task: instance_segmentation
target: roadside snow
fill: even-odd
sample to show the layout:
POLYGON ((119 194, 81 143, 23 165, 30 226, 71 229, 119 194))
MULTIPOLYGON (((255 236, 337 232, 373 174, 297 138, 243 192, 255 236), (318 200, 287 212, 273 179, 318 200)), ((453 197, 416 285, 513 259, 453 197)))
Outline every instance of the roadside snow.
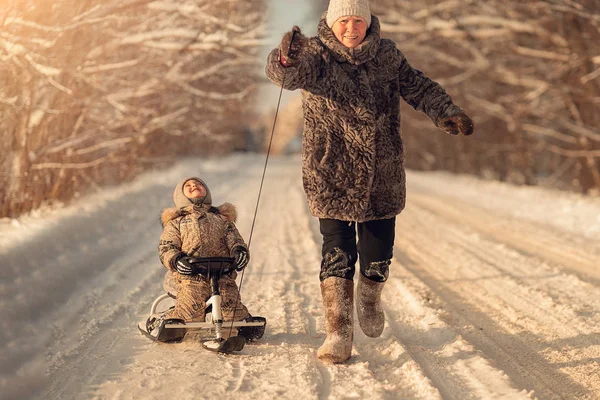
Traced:
POLYGON ((242 298, 252 314, 268 317, 267 333, 260 342, 246 346, 241 354, 225 356, 203 351, 198 335, 191 334, 182 343, 170 345, 151 343, 137 332, 136 323, 144 319, 154 298, 160 294, 164 268, 159 264, 156 247, 161 228, 157 218, 162 208, 170 205, 173 186, 183 176, 200 175, 209 183, 215 203, 232 202, 239 208, 238 228, 248 241, 264 160, 262 155, 238 154, 220 159, 189 159, 165 171, 151 171, 129 184, 88 195, 69 206, 43 210, 17 220, 0 220, 0 254, 2 261, 0 288, 0 341, 0 391, 4 399, 40 398, 47 399, 82 398, 108 399, 219 398, 346 399, 350 398, 483 399, 572 398, 591 399, 600 397, 600 271, 600 199, 549 190, 514 186, 444 173, 408 172, 408 208, 398 217, 395 248, 390 279, 383 292, 387 326, 379 339, 367 338, 356 325, 352 359, 345 365, 326 365, 316 360, 316 350, 324 339, 323 315, 319 290, 320 238, 317 221, 309 215, 301 185, 299 157, 271 157, 251 244, 252 261, 243 278, 242 298))
POLYGON ((408 183, 409 197, 411 189, 434 193, 438 196, 443 196, 460 200, 465 202, 494 212, 513 216, 522 219, 553 226, 575 234, 594 239, 600 240, 600 196, 591 197, 569 192, 528 186, 517 186, 496 181, 485 181, 472 176, 460 175, 454 175, 447 172, 420 172, 414 171, 409 174, 408 183))

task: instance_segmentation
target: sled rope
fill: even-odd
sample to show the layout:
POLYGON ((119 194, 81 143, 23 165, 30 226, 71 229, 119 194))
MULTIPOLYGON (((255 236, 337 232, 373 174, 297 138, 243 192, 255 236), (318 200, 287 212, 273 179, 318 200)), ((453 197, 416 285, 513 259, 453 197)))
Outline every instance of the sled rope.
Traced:
MULTIPOLYGON (((277 104, 268 147, 265 160, 261 181, 257 198, 255 210, 248 241, 248 254, 251 246, 253 232, 257 216, 261 194, 262 192, 267 167, 272 144, 279 110, 281 101, 286 74, 286 70, 284 67, 283 77, 277 104)), ((231 336, 236 313, 241 298, 241 294, 244 275, 246 268, 244 268, 241 272, 240 282, 238 290, 238 297, 235 303, 229 334, 231 336)), ((287 53, 289 55, 294 38, 297 31, 293 31, 289 46, 287 53)))

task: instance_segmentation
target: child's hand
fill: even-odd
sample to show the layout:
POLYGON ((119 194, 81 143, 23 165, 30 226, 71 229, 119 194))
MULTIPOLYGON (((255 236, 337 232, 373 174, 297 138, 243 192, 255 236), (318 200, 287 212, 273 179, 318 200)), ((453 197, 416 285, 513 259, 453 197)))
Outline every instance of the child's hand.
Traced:
POLYGON ((247 265, 249 261, 249 255, 246 249, 240 248, 238 248, 233 251, 233 256, 236 260, 235 262, 236 270, 239 271, 243 270, 247 265))
POLYGON ((447 133, 455 135, 461 134, 466 135, 471 135, 474 129, 473 125, 473 121, 464 113, 460 113, 450 117, 442 118, 439 122, 439 127, 447 133))
POLYGON ((193 265, 189 262, 189 257, 185 256, 178 258, 176 262, 176 271, 183 275, 190 275, 194 274, 194 269, 193 265))

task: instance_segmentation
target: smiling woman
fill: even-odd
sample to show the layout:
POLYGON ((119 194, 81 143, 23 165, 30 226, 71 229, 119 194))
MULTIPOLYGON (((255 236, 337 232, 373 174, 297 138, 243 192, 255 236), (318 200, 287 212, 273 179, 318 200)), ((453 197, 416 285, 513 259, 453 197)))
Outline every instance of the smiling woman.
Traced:
POLYGON ((392 40, 381 38, 379 19, 371 15, 368 0, 331 0, 319 23, 317 37, 305 37, 297 26, 283 36, 282 43, 269 54, 266 70, 267 76, 276 84, 288 90, 302 89, 304 120, 303 143, 303 183, 311 213, 318 218, 323 239, 321 268, 319 276, 325 313, 327 338, 316 354, 319 359, 332 362, 344 362, 350 358, 353 340, 354 275, 356 260, 360 258, 356 304, 359 323, 362 330, 368 337, 380 337, 384 326, 384 316, 380 301, 383 286, 388 277, 395 235, 395 219, 405 206, 404 146, 400 134, 400 98, 404 100, 414 108, 427 114, 436 126, 448 133, 470 135, 473 131, 472 121, 451 99, 442 87, 411 66, 392 40))

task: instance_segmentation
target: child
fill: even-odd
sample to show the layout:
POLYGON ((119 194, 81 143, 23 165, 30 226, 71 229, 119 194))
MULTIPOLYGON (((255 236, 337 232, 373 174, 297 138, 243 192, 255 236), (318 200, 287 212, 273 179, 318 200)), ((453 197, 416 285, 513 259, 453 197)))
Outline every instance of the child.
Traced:
MULTIPOLYGON (((163 320, 172 319, 180 319, 186 322, 204 321, 206 304, 211 295, 211 289, 208 279, 201 275, 194 274, 194 269, 189 260, 198 257, 234 257, 237 270, 243 269, 249 261, 248 248, 234 224, 237 216, 236 209, 232 204, 226 203, 216 208, 212 206, 211 192, 202 180, 196 177, 192 177, 183 180, 177 184, 173 196, 175 207, 163 210, 161 217, 163 229, 159 245, 159 256, 162 263, 168 270, 164 285, 168 293, 176 296, 176 304, 174 308, 167 311, 161 318, 148 321, 148 330, 158 327, 163 320)), ((238 289, 235 281, 237 272, 221 276, 219 283, 219 289, 222 300, 222 312, 224 321, 239 321, 250 317, 248 310, 241 302, 238 289)))

